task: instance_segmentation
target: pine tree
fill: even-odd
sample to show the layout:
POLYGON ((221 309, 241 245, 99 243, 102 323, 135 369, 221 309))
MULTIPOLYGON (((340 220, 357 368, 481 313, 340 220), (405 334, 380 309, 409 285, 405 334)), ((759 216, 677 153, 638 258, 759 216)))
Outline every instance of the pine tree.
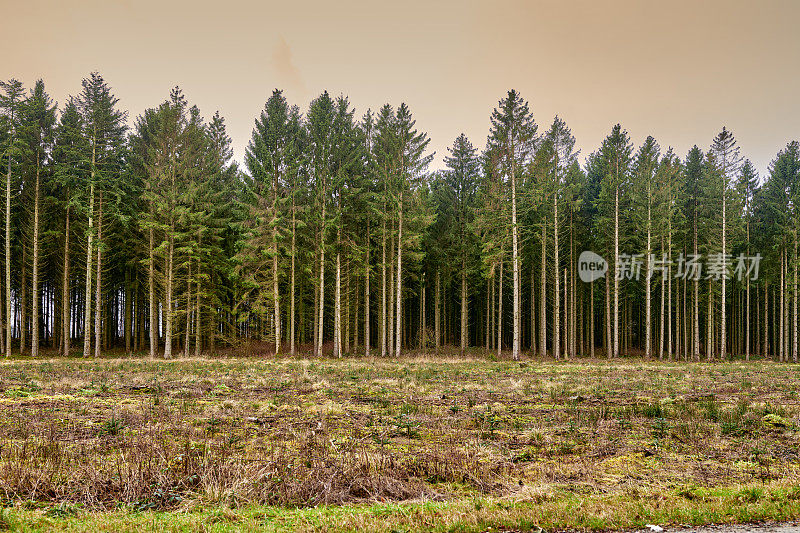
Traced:
MULTIPOLYGON (((714 138, 709 153, 713 154, 720 171, 719 175, 722 180, 721 191, 721 203, 722 207, 721 250, 723 257, 727 256, 728 252, 726 239, 727 235, 727 209, 731 185, 738 179, 742 159, 739 148, 733 134, 724 127, 722 131, 714 138)), ((726 276, 721 277, 721 296, 720 357, 725 360, 727 344, 726 339, 726 319, 727 315, 726 300, 726 276)))
POLYGON ((471 230, 477 198, 477 189, 480 178, 480 162, 476 150, 464 133, 458 136, 449 150, 450 155, 445 158, 445 163, 449 171, 445 175, 446 192, 454 221, 453 231, 457 237, 455 241, 454 259, 459 260, 461 281, 460 296, 460 355, 464 355, 468 342, 469 313, 468 306, 469 293, 468 286, 468 263, 475 252, 474 234, 471 230))
POLYGON ((650 359, 652 355, 652 342, 651 275, 652 271, 651 264, 653 232, 653 216, 656 188, 655 180, 657 167, 659 163, 660 147, 652 136, 648 136, 636 155, 633 164, 633 195, 639 208, 634 213, 637 217, 637 227, 643 227, 646 235, 644 252, 646 261, 645 292, 645 358, 650 359))
POLYGON ((497 156, 502 175, 508 181, 511 207, 511 219, 510 223, 512 247, 513 292, 513 335, 512 356, 515 361, 519 359, 521 336, 521 289, 520 266, 520 231, 517 218, 517 182, 526 167, 535 149, 537 127, 530 112, 528 103, 514 90, 510 90, 505 98, 499 101, 491 116, 491 127, 488 143, 497 156))
POLYGON ((54 181, 60 192, 61 209, 64 214, 63 234, 64 238, 62 266, 62 292, 61 299, 62 311, 62 344, 59 351, 63 355, 69 355, 71 335, 70 328, 70 303, 72 222, 73 212, 79 207, 74 194, 84 186, 87 178, 87 167, 84 156, 87 152, 86 138, 83 134, 83 126, 81 117, 74 99, 70 99, 62 112, 55 134, 55 142, 53 150, 54 174, 54 181))
POLYGON ((613 307, 612 321, 613 325, 613 333, 608 357, 618 357, 620 352, 619 315, 619 305, 620 291, 619 287, 620 269, 619 263, 620 253, 620 231, 621 227, 620 208, 630 183, 630 166, 632 147, 627 132, 618 124, 613 127, 609 136, 604 139, 600 152, 603 166, 603 176, 601 184, 601 190, 598 200, 598 206, 602 214, 600 224, 605 225, 603 221, 613 218, 613 244, 614 264, 609 274, 614 276, 613 307))
MULTIPOLYGON (((19 157, 20 145, 18 133, 20 121, 20 113, 24 100, 24 90, 21 82, 15 79, 0 83, 0 88, 4 92, 0 97, 0 105, 5 115, 8 134, 3 150, 6 161, 6 178, 5 189, 6 193, 5 210, 5 303, 6 319, 5 352, 7 358, 11 355, 12 312, 11 299, 11 233, 12 185, 13 171, 19 157)), ((25 348, 21 346, 21 351, 25 348)))
MULTIPOLYGON (((283 237, 285 230, 282 218, 283 196, 289 177, 296 170, 298 155, 296 145, 296 111, 289 106, 281 91, 276 89, 266 104, 263 112, 257 121, 245 155, 245 162, 252 178, 252 193, 255 201, 251 208, 252 215, 259 221, 252 229, 251 254, 247 269, 255 277, 262 269, 264 260, 271 264, 271 286, 268 290, 261 279, 251 278, 252 288, 262 294, 268 294, 272 304, 275 352, 279 354, 282 340, 279 283, 279 242, 283 237), (266 257, 262 251, 265 247, 268 252, 266 257)), ((264 303, 258 303, 257 309, 264 307, 264 303)))
POLYGON ((50 162, 56 119, 56 107, 46 92, 43 81, 39 79, 21 109, 21 122, 20 135, 23 147, 22 158, 23 162, 24 188, 31 187, 33 191, 32 238, 32 282, 31 355, 36 358, 39 352, 40 312, 40 261, 41 239, 40 235, 41 219, 40 214, 43 190, 46 185, 41 182, 50 177, 50 162))
POLYGON ((113 194, 114 185, 119 178, 127 114, 117 108, 118 100, 112 93, 110 88, 99 73, 94 72, 82 81, 82 90, 77 100, 84 127, 84 131, 87 141, 85 158, 89 161, 89 176, 87 190, 82 191, 81 202, 85 205, 88 219, 87 228, 87 259, 85 292, 84 333, 83 357, 88 357, 91 351, 92 295, 92 287, 95 286, 95 356, 99 355, 100 349, 101 318, 102 254, 104 246, 102 234, 103 220, 103 200, 106 193, 113 194), (93 276, 93 267, 96 263, 97 275, 93 276))

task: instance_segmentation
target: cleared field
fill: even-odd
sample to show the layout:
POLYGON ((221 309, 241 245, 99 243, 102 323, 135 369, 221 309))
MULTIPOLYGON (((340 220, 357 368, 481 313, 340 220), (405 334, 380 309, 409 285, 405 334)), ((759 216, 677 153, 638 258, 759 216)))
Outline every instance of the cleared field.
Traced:
POLYGON ((799 366, 771 363, 669 364, 637 360, 561 362, 412 357, 397 361, 374 359, 311 360, 193 359, 167 362, 136 359, 16 359, 0 362, 0 499, 0 529, 83 530, 294 530, 483 531, 490 529, 595 529, 636 528, 649 524, 694 524, 800 518, 799 366))

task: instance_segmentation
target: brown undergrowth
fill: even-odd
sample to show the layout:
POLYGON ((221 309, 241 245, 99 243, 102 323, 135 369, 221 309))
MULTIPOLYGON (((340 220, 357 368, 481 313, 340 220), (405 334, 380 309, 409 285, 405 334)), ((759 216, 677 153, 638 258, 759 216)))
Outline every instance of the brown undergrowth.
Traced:
POLYGON ((7 503, 75 505, 87 509, 128 508, 138 510, 187 508, 206 503, 240 506, 254 504, 296 507, 343 503, 500 497, 527 502, 556 493, 639 497, 661 491, 691 501, 712 487, 758 483, 796 483, 800 469, 797 424, 800 408, 796 390, 800 366, 769 363, 670 364, 632 360, 561 363, 538 361, 517 362, 423 356, 394 361, 362 358, 335 360, 193 359, 167 362, 136 359, 17 359, 0 363, 0 497, 7 503))

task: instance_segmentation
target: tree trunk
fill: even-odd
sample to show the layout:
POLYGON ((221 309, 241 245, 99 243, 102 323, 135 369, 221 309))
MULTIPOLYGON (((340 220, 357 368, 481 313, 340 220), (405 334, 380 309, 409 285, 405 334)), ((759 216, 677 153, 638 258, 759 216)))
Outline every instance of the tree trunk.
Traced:
POLYGON ((666 315, 667 341, 667 355, 669 360, 673 360, 673 342, 672 309, 672 295, 671 254, 671 220, 668 234, 667 253, 668 260, 666 276, 667 278, 667 300, 668 298, 666 315))
POLYGON ((168 238, 168 246, 165 269, 166 279, 166 286, 163 310, 164 315, 165 329, 164 339, 165 343, 164 352, 164 359, 172 359, 172 344, 173 312, 172 308, 173 300, 173 293, 174 269, 173 265, 174 243, 172 233, 168 238))
MULTIPOLYGON (((71 206, 67 205, 65 217, 65 239, 63 261, 62 296, 62 347, 61 354, 68 357, 70 350, 70 277, 69 275, 70 267, 70 207, 71 206)), ((7 337, 7 342, 10 343, 10 337, 7 337)))
MULTIPOLYGON (((645 277, 645 336, 645 358, 649 360, 652 356, 652 336, 651 338, 652 324, 651 295, 651 267, 650 263, 652 250, 651 249, 652 244, 651 239, 651 207, 649 185, 648 181, 648 199, 647 230, 646 257, 647 273, 645 277)), ((663 352, 660 352, 659 359, 663 358, 663 352)), ((662 310, 663 308, 663 296, 662 298, 662 310)), ((662 325, 663 323, 663 312, 662 314, 662 325)), ((663 327, 662 329, 662 337, 663 335, 663 327)))
MULTIPOLYGON (((720 308, 721 314, 720 337, 720 360, 726 361, 726 314, 726 282, 727 274, 722 276, 721 285, 721 299, 720 308)), ((723 171, 724 183, 722 193, 722 257, 725 257, 726 251, 726 211, 727 185, 727 177, 723 171)))
POLYGON ((614 234, 614 287, 613 330, 613 357, 619 357, 619 186, 615 190, 615 211, 614 234))
POLYGON ((124 332, 125 346, 126 354, 130 355, 132 348, 131 338, 132 318, 132 287, 131 282, 130 269, 126 266, 125 271, 124 295, 125 301, 124 332))
POLYGON ((202 279, 200 275, 200 266, 198 263, 197 268, 197 276, 198 282, 196 285, 195 310, 195 348, 194 353, 196 358, 201 355, 203 340, 202 331, 203 333, 202 325, 203 323, 202 318, 201 295, 200 284, 199 280, 202 279))
POLYGON ((396 274, 397 278, 396 305, 396 320, 395 351, 395 356, 399 358, 401 354, 402 338, 402 319, 401 321, 402 313, 402 251, 403 245, 402 240, 403 218, 403 194, 401 191, 399 199, 398 237, 397 248, 397 270, 396 274))
POLYGON ((559 249, 558 230, 559 226, 558 217, 558 194, 556 190, 554 194, 554 223, 553 227, 554 243, 554 260, 553 264, 554 278, 554 293, 553 316, 553 356, 557 361, 560 357, 560 272, 559 249))
POLYGON ((35 186, 34 211, 33 243, 32 279, 32 320, 31 357, 38 357, 39 351, 39 321, 40 301, 39 278, 39 215, 40 193, 40 171, 39 162, 37 156, 37 164, 35 186))
POLYGON ((149 328, 149 355, 151 359, 155 358, 158 340, 157 337, 158 330, 156 302, 155 273, 155 262, 154 251, 155 241, 154 230, 151 226, 149 230, 148 255, 149 259, 148 268, 149 328))
POLYGON ((437 268, 436 275, 434 319, 435 353, 439 353, 441 345, 441 285, 440 270, 437 268))
POLYGON ((102 343, 101 344, 102 324, 102 241, 103 219, 103 193, 101 190, 98 205, 97 247, 96 272, 95 299, 95 313, 94 322, 95 339, 94 356, 99 357, 101 353, 102 343))
POLYGON ((779 309, 780 313, 779 317, 780 321, 779 326, 779 344, 778 349, 779 361, 783 363, 786 359, 785 354, 785 328, 784 330, 785 318, 784 314, 785 312, 785 278, 784 274, 785 270, 785 249, 781 251, 780 280, 780 298, 779 309))
POLYGON ((336 259, 335 294, 334 295, 334 341, 333 356, 340 359, 342 355, 342 339, 341 286, 341 253, 337 248, 336 259))
POLYGON ((468 342, 467 338, 468 318, 468 295, 467 288, 466 265, 466 261, 462 254, 461 277, 461 309, 460 332, 460 354, 463 358, 466 348, 468 342))
POLYGON ((607 273, 605 277, 606 281, 605 286, 605 337, 606 355, 609 360, 613 357, 613 344, 611 312, 611 297, 610 286, 611 284, 610 279, 611 273, 607 273))
POLYGON ((543 221, 541 235, 541 251, 540 294, 539 305, 540 303, 539 324, 539 329, 540 353, 544 358, 547 354, 546 333, 546 288, 547 282, 546 242, 547 238, 546 227, 546 222, 543 221))
POLYGON ((366 357, 370 357, 370 276, 371 272, 370 263, 370 240, 369 225, 367 225, 367 231, 365 253, 365 269, 364 292, 364 352, 366 357))
POLYGON ((318 358, 322 355, 324 314, 324 289, 325 267, 325 240, 326 210, 325 191, 323 186, 322 203, 322 224, 320 238, 320 262, 319 285, 319 304, 318 313, 317 336, 317 344, 315 348, 315 354, 318 358))
MULTIPOLYGON (((795 230, 794 249, 794 276, 793 299, 793 326, 792 328, 793 332, 792 336, 793 342, 792 352, 793 360, 796 364, 798 361, 798 263, 798 237, 797 230, 795 230)), ((749 305, 749 290, 748 292, 748 307, 749 305)))
POLYGON ((486 293, 486 303, 485 346, 487 354, 490 352, 491 346, 491 300, 492 302, 491 289, 492 285, 491 281, 491 277, 488 273, 486 279, 487 280, 486 293))
POLYGON ((500 358, 502 351, 502 334, 503 302, 503 260, 501 256, 499 265, 498 286, 497 320, 497 357, 500 358))
POLYGON ((535 357, 537 350, 536 346, 537 344, 537 339, 535 319, 536 304, 535 293, 535 266, 533 262, 531 262, 530 271, 530 347, 531 355, 535 357))
POLYGON ((590 283, 589 311, 589 337, 590 357, 594 360, 595 352, 595 324, 594 301, 594 282, 590 283))
POLYGON ((188 269, 186 296, 186 312, 184 346, 184 357, 188 358, 189 354, 191 335, 192 306, 191 287, 191 264, 188 269))
POLYGON ((93 146, 91 181, 89 195, 90 199, 89 210, 87 236, 87 258, 84 307, 85 306, 83 334, 84 338, 83 356, 88 357, 91 352, 91 347, 92 289, 93 251, 93 238, 94 202, 94 168, 95 150, 93 146))
MULTIPOLYGON (((5 221, 5 299, 6 325, 6 338, 5 353, 6 357, 10 357, 12 344, 12 317, 11 294, 11 190, 12 168, 12 158, 8 156, 7 161, 8 167, 6 181, 6 198, 5 221)), ((10 141, 13 141, 13 113, 11 117, 12 135, 10 141)), ((22 351, 22 345, 19 350, 22 351)), ((90 273, 90 266, 88 268, 90 273)))
POLYGON ((568 296, 568 291, 567 268, 564 268, 564 316, 564 358, 568 359, 570 354, 568 350, 569 344, 568 332, 569 330, 569 323, 571 319, 571 315, 568 312, 569 303, 568 296))
POLYGON ((514 361, 519 360, 521 335, 520 337, 521 313, 521 286, 518 244, 517 209, 515 169, 515 165, 512 158, 511 171, 512 201, 512 257, 513 279, 513 320, 512 357, 514 361))
POLYGON ((350 281, 351 277, 350 272, 350 261, 348 260, 345 264, 345 279, 344 302, 344 322, 343 345, 343 350, 345 354, 350 353, 350 332, 351 323, 350 302, 351 290, 350 281))
POLYGON ((385 358, 387 354, 387 266, 386 259, 387 235, 386 220, 383 221, 382 242, 382 251, 381 274, 382 279, 381 288, 382 293, 381 304, 381 322, 380 333, 381 357, 385 358))
POLYGON ((292 204, 291 208, 292 212, 292 229, 290 267, 290 314, 289 318, 290 338, 290 356, 296 357, 296 333, 295 328, 296 306, 296 275, 295 271, 296 239, 296 224, 294 198, 294 190, 292 190, 292 204))

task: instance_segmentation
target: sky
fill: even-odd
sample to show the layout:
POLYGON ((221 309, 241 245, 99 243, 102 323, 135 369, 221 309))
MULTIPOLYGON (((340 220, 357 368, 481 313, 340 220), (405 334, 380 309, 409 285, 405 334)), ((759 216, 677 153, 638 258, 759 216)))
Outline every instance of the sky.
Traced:
POLYGON ((734 132, 744 156, 751 159, 762 176, 777 152, 800 134, 800 0, 653 1, 617 0, 411 0, 388 2, 377 0, 212 1, 126 0, 0 0, 0 79, 17 78, 29 86, 42 77, 51 96, 60 103, 80 91, 80 80, 96 69, 109 82, 133 125, 136 116, 164 100, 176 84, 207 118, 219 109, 233 138, 236 159, 241 161, 255 121, 274 87, 283 89, 288 100, 305 111, 310 101, 324 90, 348 96, 358 115, 385 104, 407 103, 436 155, 432 168, 440 168, 448 147, 462 131, 481 149, 485 144, 491 111, 512 87, 528 100, 541 132, 559 115, 574 133, 582 160, 597 148, 616 122, 622 124, 636 145, 652 134, 664 150, 671 146, 682 158, 695 143, 705 150, 724 125, 734 132))

